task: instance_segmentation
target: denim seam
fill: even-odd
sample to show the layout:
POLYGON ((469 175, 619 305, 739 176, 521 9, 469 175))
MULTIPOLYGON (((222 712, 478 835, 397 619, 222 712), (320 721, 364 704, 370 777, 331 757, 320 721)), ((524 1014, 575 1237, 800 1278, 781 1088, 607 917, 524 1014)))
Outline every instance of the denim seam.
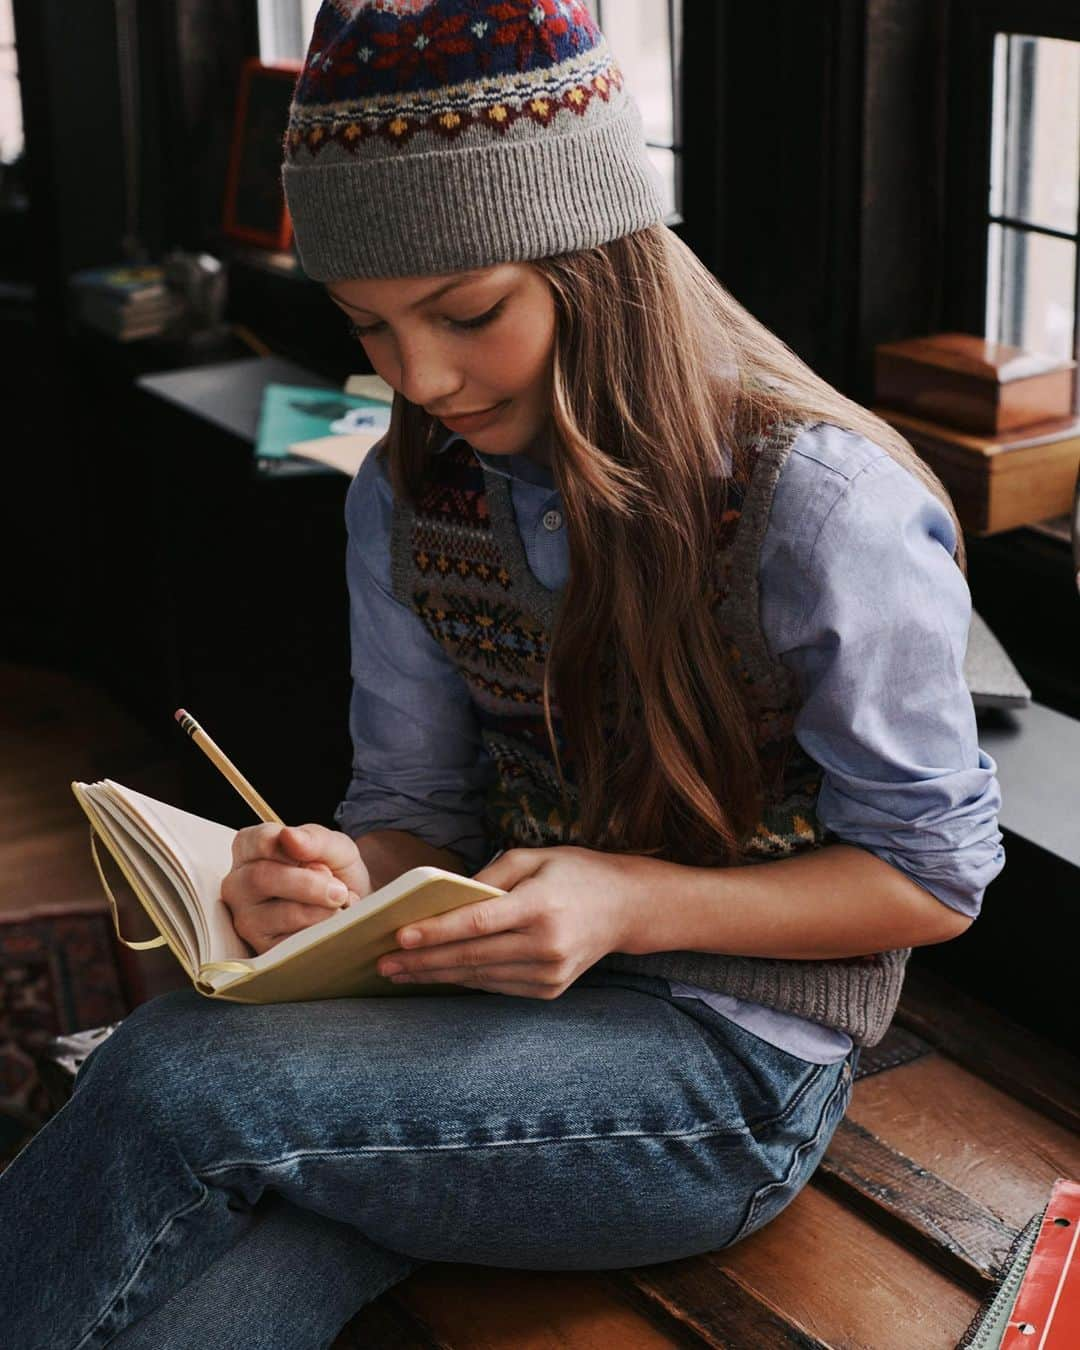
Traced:
POLYGON ((800 1104, 812 1087, 816 1086, 826 1071, 831 1065, 814 1066, 816 1071, 809 1074, 782 1111, 774 1116, 762 1118, 748 1125, 748 1129, 755 1137, 763 1128, 779 1124, 785 1121, 800 1104))
POLYGON ((83 1350, 120 1298, 125 1296, 132 1285, 141 1273, 154 1248, 171 1224, 196 1211, 207 1203, 212 1193, 204 1187, 201 1194, 191 1203, 170 1215, 161 1225, 145 1247, 133 1271, 114 1292, 108 1300, 95 1322, 73 1346, 71 1350, 83 1350))
MULTIPOLYGON (((747 1122, 746 1131, 756 1138, 758 1132, 767 1127, 782 1123, 801 1102, 807 1091, 819 1081, 823 1073, 834 1065, 824 1065, 810 1064, 812 1071, 796 1091, 782 1110, 776 1114, 747 1122)), ((716 1058, 716 1048, 713 1038, 694 1015, 680 1009, 690 1020, 699 1034, 707 1044, 711 1055, 716 1058)), ((681 997, 672 994, 672 998, 681 997)))
POLYGON ((417 1145, 375 1145, 356 1148, 300 1150, 268 1159, 233 1159, 198 1171, 195 1175, 204 1180, 238 1167, 276 1167, 293 1161, 317 1158, 359 1157, 393 1152, 416 1153, 451 1150, 469 1152, 502 1147, 527 1146, 643 1138, 696 1140, 701 1138, 746 1137, 751 1132, 745 1128, 714 1131, 700 1128, 686 1131, 626 1131, 609 1133, 554 1136, 534 1139, 509 1139, 477 1143, 417 1145))
POLYGON ((751 1226, 765 1197, 774 1190, 788 1186, 797 1169, 801 1164, 803 1156, 817 1144, 821 1137, 831 1108, 836 1100, 846 1090, 850 1091, 851 1081, 841 1073, 838 1083, 823 1106, 818 1125, 813 1136, 799 1145, 792 1156, 791 1163, 784 1177, 777 1181, 768 1182, 758 1189, 751 1200, 747 1214, 734 1236, 728 1240, 725 1246, 734 1245, 751 1226))

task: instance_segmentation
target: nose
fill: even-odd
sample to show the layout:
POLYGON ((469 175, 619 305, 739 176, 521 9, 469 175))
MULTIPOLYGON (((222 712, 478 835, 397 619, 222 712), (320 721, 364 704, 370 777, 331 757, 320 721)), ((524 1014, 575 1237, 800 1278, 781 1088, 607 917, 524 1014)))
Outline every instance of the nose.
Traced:
POLYGON ((464 381, 462 373, 436 338, 419 334, 411 338, 399 337, 397 343, 398 378, 397 385, 404 397, 414 404, 421 406, 453 406, 464 381))

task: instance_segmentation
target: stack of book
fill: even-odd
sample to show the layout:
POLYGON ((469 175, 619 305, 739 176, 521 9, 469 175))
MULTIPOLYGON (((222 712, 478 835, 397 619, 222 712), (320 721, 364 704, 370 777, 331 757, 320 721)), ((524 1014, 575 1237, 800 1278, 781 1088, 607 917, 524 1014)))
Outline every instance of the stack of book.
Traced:
POLYGON ((878 345, 876 351, 874 411, 899 430, 938 475, 950 493, 963 528, 978 537, 1071 515, 1080 469, 1080 422, 1074 401, 1075 362, 1048 357, 967 334, 948 333, 878 345))
POLYGON ((68 281, 76 301, 76 316, 81 322, 122 342, 163 333, 184 312, 183 298, 167 286, 163 265, 114 265, 87 269, 74 273, 68 281))

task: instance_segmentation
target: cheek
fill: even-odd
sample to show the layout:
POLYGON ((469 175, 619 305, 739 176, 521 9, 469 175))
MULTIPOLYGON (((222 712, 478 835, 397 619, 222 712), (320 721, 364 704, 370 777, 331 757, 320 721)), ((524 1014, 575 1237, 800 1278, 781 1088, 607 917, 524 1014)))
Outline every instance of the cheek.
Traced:
POLYGON ((494 383, 496 382, 509 393, 523 395, 539 387, 545 379, 550 365, 552 349, 552 338, 532 325, 524 324, 507 327, 491 336, 490 343, 485 345, 483 374, 494 383))

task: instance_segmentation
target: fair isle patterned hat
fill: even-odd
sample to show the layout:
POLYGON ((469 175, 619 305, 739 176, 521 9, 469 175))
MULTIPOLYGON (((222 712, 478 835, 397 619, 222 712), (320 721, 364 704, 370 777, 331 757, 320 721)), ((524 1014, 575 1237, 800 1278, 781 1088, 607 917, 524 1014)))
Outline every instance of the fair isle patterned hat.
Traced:
POLYGON ((634 232, 664 219, 660 181, 646 154, 640 111, 583 0, 323 0, 292 100, 284 143, 283 186, 302 267, 314 281, 437 274, 575 251, 634 232))

